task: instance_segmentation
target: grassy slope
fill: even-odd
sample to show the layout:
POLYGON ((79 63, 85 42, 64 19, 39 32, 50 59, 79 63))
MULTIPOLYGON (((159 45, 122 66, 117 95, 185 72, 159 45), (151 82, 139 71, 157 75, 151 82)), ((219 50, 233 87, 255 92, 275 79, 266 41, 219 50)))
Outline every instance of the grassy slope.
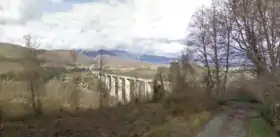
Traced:
POLYGON ((249 137, 277 137, 277 136, 270 126, 269 126, 263 118, 259 117, 255 117, 251 118, 249 122, 250 122, 249 125, 249 137))
MULTIPOLYGON (((123 106, 111 108, 107 108, 96 110, 91 110, 72 116, 66 113, 60 113, 61 118, 52 116, 36 119, 31 118, 31 119, 22 121, 6 122, 3 124, 2 135, 11 137, 26 136, 40 136, 44 135, 53 136, 73 136, 114 137, 155 137, 162 137, 170 135, 173 136, 193 134, 187 129, 199 128, 200 123, 206 120, 209 114, 201 109, 196 109, 195 112, 192 108, 196 105, 191 104, 186 100, 177 100, 172 99, 174 103, 164 101, 159 103, 135 104, 131 104, 123 106), (163 128, 168 130, 161 132, 163 128), (180 110, 176 108, 180 106, 180 110), (199 114, 196 116, 191 114, 199 114), (178 111, 175 115, 175 110, 178 111)), ((205 106, 210 104, 205 102, 205 106)))
POLYGON ((21 58, 25 55, 23 55, 24 51, 26 51, 26 48, 18 46, 18 45, 11 44, 5 43, 0 43, 0 57, 2 57, 3 59, 3 57, 11 59, 16 59, 21 58))

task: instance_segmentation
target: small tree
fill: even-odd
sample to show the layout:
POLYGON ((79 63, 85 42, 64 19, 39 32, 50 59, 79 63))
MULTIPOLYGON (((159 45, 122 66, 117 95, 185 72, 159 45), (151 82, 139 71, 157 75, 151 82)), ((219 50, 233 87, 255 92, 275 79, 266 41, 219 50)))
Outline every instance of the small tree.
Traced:
POLYGON ((164 82, 163 73, 164 73, 162 69, 163 68, 158 68, 155 78, 153 81, 153 94, 152 99, 154 102, 158 102, 160 100, 164 97, 166 91, 164 89, 164 82))
POLYGON ((77 65, 77 55, 76 51, 72 50, 70 52, 70 56, 72 60, 73 61, 75 66, 77 65))
POLYGON ((76 112, 78 112, 80 107, 80 96, 79 91, 78 87, 79 89, 80 77, 78 76, 74 76, 73 81, 72 81, 74 85, 72 93, 70 98, 73 106, 74 109, 75 107, 76 112))
MULTIPOLYGON (((73 86, 73 90, 70 97, 70 101, 72 102, 72 106, 75 110, 77 112, 79 111, 80 105, 80 101, 79 86, 80 80, 81 82, 80 76, 76 75, 75 75, 72 80, 72 83, 74 87, 73 86)), ((72 60, 73 64, 74 62, 75 68, 77 65, 77 53, 73 50, 70 51, 70 56, 72 60)))
POLYGON ((41 114, 42 110, 41 109, 41 101, 39 97, 38 93, 40 89, 39 89, 42 83, 41 81, 39 72, 40 68, 41 61, 38 59, 37 55, 37 51, 36 49, 39 45, 36 43, 32 43, 32 37, 29 35, 25 35, 24 37, 25 41, 25 45, 27 48, 25 56, 25 63, 23 63, 24 67, 26 71, 26 76, 25 76, 28 86, 28 91, 30 92, 31 96, 31 102, 32 108, 35 114, 36 115, 41 114))

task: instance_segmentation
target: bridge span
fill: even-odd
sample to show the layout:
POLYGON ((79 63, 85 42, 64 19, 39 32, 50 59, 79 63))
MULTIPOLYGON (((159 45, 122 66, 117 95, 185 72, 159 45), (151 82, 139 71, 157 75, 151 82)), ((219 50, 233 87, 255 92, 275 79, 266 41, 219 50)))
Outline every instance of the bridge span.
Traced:
MULTIPOLYGON (((135 99, 142 100, 150 100, 153 94, 153 79, 147 79, 132 77, 116 75, 113 74, 101 73, 98 71, 91 70, 91 72, 99 78, 104 84, 105 82, 106 87, 109 91, 109 95, 116 98, 117 102, 124 104, 129 102, 135 99)), ((170 82, 164 82, 164 88, 166 91, 170 91, 171 87, 170 82)))

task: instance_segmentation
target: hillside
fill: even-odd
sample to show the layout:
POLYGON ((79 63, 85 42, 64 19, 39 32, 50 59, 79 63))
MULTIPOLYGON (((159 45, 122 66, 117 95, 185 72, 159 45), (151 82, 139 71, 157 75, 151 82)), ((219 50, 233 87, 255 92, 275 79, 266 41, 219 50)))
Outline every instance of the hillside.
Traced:
MULTIPOLYGON (((155 64, 147 62, 131 59, 119 57, 107 55, 103 55, 103 58, 104 66, 108 68, 156 68, 160 66, 168 66, 164 64, 155 64)), ((96 59, 94 60, 98 61, 100 60, 100 56, 99 55, 93 58, 96 59)))
MULTIPOLYGON (((18 45, 6 43, 0 43, 0 61, 1 65, 0 69, 0 73, 5 72, 22 70, 23 68, 21 64, 24 63, 25 59, 24 59, 27 48, 18 45)), ((42 66, 63 67, 68 66, 74 64, 74 63, 71 57, 69 50, 38 50, 38 57, 43 61, 42 66)), ((92 64, 96 62, 93 58, 86 56, 81 53, 77 53, 77 64, 92 64)))
MULTIPOLYGON (((167 66, 167 64, 157 63, 150 62, 136 59, 134 55, 124 51, 115 50, 111 51, 106 51, 105 49, 104 54, 104 61, 105 67, 110 68, 156 68, 160 66, 167 66)), ((24 63, 25 52, 27 52, 27 48, 18 45, 6 43, 0 43, 0 64, 1 62, 0 72, 16 71, 24 69, 21 64, 24 63)), ((69 50, 38 50, 38 57, 43 61, 42 66, 55 67, 64 67, 69 66, 74 64, 73 58, 72 60, 69 50)), ((94 52, 89 51, 87 52, 80 50, 76 50, 77 56, 77 64, 87 65, 92 64, 96 64, 100 59, 99 55, 101 50, 94 52)))
MULTIPOLYGON (((47 51, 49 50, 45 50, 39 55, 39 59, 40 58, 46 61, 46 65, 53 65, 57 66, 57 65, 61 66, 70 65, 74 64, 74 62, 72 58, 71 59, 70 51, 68 50, 53 50, 47 51)), ((81 64, 85 65, 90 64, 96 63, 95 62, 94 58, 93 58, 86 56, 81 53, 77 53, 77 64, 81 64)))
POLYGON ((86 55, 91 57, 95 57, 103 53, 103 55, 107 55, 108 56, 121 58, 127 60, 135 60, 143 62, 145 62, 153 64, 158 64, 162 65, 163 64, 168 64, 173 61, 176 60, 177 60, 181 57, 170 57, 154 55, 143 54, 139 54, 131 53, 126 51, 120 50, 92 50, 84 51, 80 49, 79 49, 75 51, 81 52, 86 55))

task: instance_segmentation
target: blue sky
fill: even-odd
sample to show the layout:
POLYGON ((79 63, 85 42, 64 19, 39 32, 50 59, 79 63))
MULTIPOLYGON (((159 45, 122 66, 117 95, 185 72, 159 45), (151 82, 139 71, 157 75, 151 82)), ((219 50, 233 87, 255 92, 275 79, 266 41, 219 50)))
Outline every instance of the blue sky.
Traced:
POLYGON ((42 48, 49 49, 69 49, 73 48, 90 49, 97 49, 101 48, 112 49, 117 49, 120 47, 131 52, 137 52, 161 55, 173 55, 181 52, 187 46, 180 42, 186 37, 188 24, 194 11, 200 6, 205 5, 209 5, 210 0, 197 0, 193 1, 187 0, 99 0, 0 0, 0 6, 2 10, 0 13, 0 42, 6 42, 24 45, 23 35, 30 34, 42 48))

